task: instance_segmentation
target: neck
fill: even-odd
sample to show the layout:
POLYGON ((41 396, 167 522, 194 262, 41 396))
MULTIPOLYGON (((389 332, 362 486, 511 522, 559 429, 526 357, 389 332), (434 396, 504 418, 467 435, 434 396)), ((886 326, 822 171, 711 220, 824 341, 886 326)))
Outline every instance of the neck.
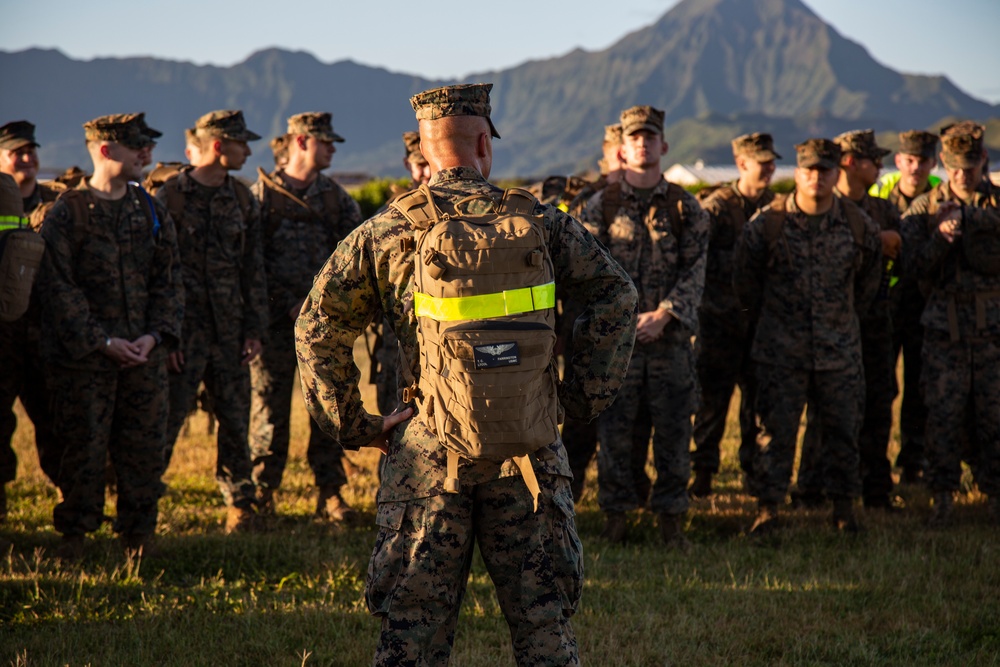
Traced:
POLYGON ((284 176, 294 188, 301 189, 307 187, 315 181, 319 174, 319 170, 306 165, 304 161, 292 159, 286 166, 283 171, 284 176))
POLYGON ((742 177, 737 183, 737 189, 744 197, 751 201, 755 201, 759 198, 766 188, 767 187, 759 187, 746 182, 742 177))
POLYGON ((88 179, 87 184, 94 195, 101 199, 110 200, 115 200, 119 199, 125 195, 127 188, 127 179, 118 174, 112 174, 105 170, 95 167, 95 174, 88 179))
POLYGON ((824 197, 814 199, 803 195, 803 193, 796 191, 795 196, 795 203, 800 210, 807 215, 821 215, 826 213, 833 207, 833 197, 832 193, 824 197))
POLYGON ((662 175, 657 167, 654 169, 646 169, 638 170, 626 169, 623 176, 625 181, 634 188, 647 189, 655 187, 662 179, 662 175))
POLYGON ((861 201, 868 189, 862 184, 848 177, 841 171, 836 188, 840 194, 855 202, 861 201))
POLYGON ((191 170, 190 175, 197 182, 207 187, 217 187, 223 184, 228 174, 228 170, 223 167, 219 161, 207 164, 198 166, 191 170))
POLYGON ((898 186, 901 193, 909 199, 913 199, 927 191, 929 188, 929 180, 923 181, 921 185, 917 187, 912 187, 907 183, 900 179, 898 186))
POLYGON ((37 186, 37 179, 33 177, 19 182, 18 185, 22 199, 27 199, 33 194, 37 186))

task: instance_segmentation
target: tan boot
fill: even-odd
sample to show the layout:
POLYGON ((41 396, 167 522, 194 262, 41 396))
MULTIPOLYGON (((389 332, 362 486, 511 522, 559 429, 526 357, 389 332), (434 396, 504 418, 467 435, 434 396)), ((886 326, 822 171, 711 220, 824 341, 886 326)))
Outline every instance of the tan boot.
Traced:
POLYGON ((764 535, 774 532, 779 526, 779 516, 777 504, 766 503, 760 502, 755 519, 748 532, 752 535, 764 535))
POLYGON ((665 545, 668 550, 675 550, 683 552, 689 552, 692 546, 690 542, 686 537, 684 531, 685 514, 675 514, 661 513, 659 516, 659 528, 661 537, 665 545))
POLYGON ((705 498, 712 495, 712 481, 713 475, 712 471, 705 469, 696 469, 694 479, 689 489, 689 495, 694 498, 705 498))
POLYGON ((340 522, 352 520, 356 517, 356 511, 341 497, 339 487, 329 486, 320 486, 318 496, 316 514, 317 517, 331 522, 340 522))
POLYGON ((256 526, 256 516, 252 509, 232 506, 228 508, 225 524, 225 534, 229 535, 237 533, 246 533, 253 532, 256 526))
POLYGON ((855 534, 861 532, 862 529, 856 518, 853 507, 853 500, 845 498, 839 498, 834 500, 834 506, 832 518, 833 524, 835 528, 838 532, 855 534))
POLYGON ((85 554, 85 537, 82 535, 63 535, 60 544, 55 553, 57 559, 67 562, 74 562, 82 560, 85 554))
POLYGON ((131 534, 133 535, 122 535, 121 540, 125 557, 127 559, 134 560, 151 557, 154 553, 155 547, 155 538, 153 534, 141 535, 131 534))
POLYGON ((264 517, 272 517, 276 515, 275 490, 268 487, 261 487, 258 492, 256 502, 258 515, 264 517))

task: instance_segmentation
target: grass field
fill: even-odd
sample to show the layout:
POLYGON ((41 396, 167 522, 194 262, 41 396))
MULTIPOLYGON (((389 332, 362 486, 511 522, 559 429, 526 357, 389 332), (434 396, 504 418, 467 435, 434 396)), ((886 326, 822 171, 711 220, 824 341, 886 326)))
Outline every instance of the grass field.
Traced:
MULTIPOLYGON (((719 492, 713 501, 696 501, 689 519, 693 550, 687 556, 662 551, 651 515, 637 515, 628 545, 606 546, 597 539, 601 526, 592 467, 577 518, 586 557, 586 589, 574 623, 585 664, 642 666, 787 665, 1000 665, 1000 534, 987 523, 983 501, 974 490, 958 502, 956 528, 940 531, 926 529, 927 493, 917 486, 899 489, 910 508, 900 517, 861 513, 866 532, 856 537, 839 536, 828 525, 827 511, 792 513, 788 528, 765 542, 744 536, 754 506, 741 489, 735 462, 736 439, 727 433, 719 492)), ((159 552, 140 562, 126 562, 108 525, 93 536, 84 562, 68 567, 51 557, 59 538, 50 525, 57 494, 38 469, 30 423, 22 419, 14 440, 20 460, 18 480, 10 485, 11 512, 0 536, 0 665, 289 665, 368 665, 380 625, 364 609, 363 590, 369 553, 374 540, 374 457, 365 452, 349 455, 363 470, 351 480, 346 496, 365 516, 362 527, 334 528, 312 521, 314 491, 303 451, 308 418, 299 400, 294 412, 292 456, 278 503, 279 519, 259 535, 222 536, 223 507, 213 479, 214 439, 207 436, 203 415, 192 419, 189 435, 180 441, 166 478, 170 489, 161 504, 159 552)), ((459 666, 511 665, 509 636, 483 564, 477 558, 465 601, 451 664, 459 666)))

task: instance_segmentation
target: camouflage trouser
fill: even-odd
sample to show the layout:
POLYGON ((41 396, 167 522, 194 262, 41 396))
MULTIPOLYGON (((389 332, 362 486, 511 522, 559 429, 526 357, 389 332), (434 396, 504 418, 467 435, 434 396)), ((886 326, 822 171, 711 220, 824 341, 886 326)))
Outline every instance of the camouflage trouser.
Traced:
POLYGON ((63 444, 53 435, 48 403, 50 395, 46 386, 46 374, 38 352, 37 340, 29 340, 28 329, 29 324, 27 315, 13 322, 0 322, 0 485, 15 480, 17 460, 10 442, 18 424, 12 407, 18 397, 35 427, 35 441, 41 468, 53 483, 58 484, 58 474, 63 452, 63 444))
POLYGON ((927 407, 927 422, 926 429, 929 485, 933 491, 953 491, 959 489, 963 454, 973 465, 977 483, 981 491, 991 497, 1000 493, 1000 369, 1000 337, 952 342, 947 332, 926 330, 924 339, 922 380, 927 407), (968 436, 975 444, 975 452, 964 452, 963 424, 968 424, 968 436))
MULTIPOLYGON (((251 384, 250 447, 252 456, 253 478, 257 486, 275 489, 280 486, 287 460, 289 444, 291 406, 293 391, 300 391, 300 386, 296 378, 297 364, 294 345, 294 332, 290 325, 280 328, 272 328, 269 333, 269 341, 260 357, 251 363, 251 384)), ((314 473, 317 486, 341 487, 347 482, 343 466, 344 449, 323 432, 314 421, 309 419, 310 433, 307 451, 307 460, 314 473)))
POLYGON ((165 465, 169 466, 174 444, 188 414, 195 408, 199 384, 204 382, 206 390, 212 399, 218 424, 216 478, 227 505, 249 508, 254 503, 255 489, 251 472, 251 460, 248 441, 250 390, 250 372, 247 366, 241 365, 242 341, 217 342, 204 331, 185 332, 183 348, 185 363, 180 374, 170 374, 170 409, 165 450, 165 465))
POLYGON ((753 464, 753 485, 760 502, 778 504, 784 502, 792 474, 800 420, 803 408, 808 401, 816 410, 814 423, 820 427, 819 437, 822 442, 826 464, 824 468, 826 492, 833 498, 855 498, 860 493, 859 462, 857 438, 865 390, 861 366, 833 371, 816 371, 786 368, 769 364, 757 363, 757 398, 756 409, 759 425, 758 441, 753 464))
MULTIPOLYGON (((865 397, 858 441, 862 495, 867 499, 886 499, 892 492, 891 466, 887 455, 892 419, 892 403, 894 396, 894 368, 889 323, 885 322, 881 327, 868 326, 862 342, 865 397)), ((822 438, 822 429, 816 425, 816 401, 810 401, 807 416, 807 428, 803 443, 797 482, 798 495, 817 498, 822 497, 825 491, 828 459, 822 438)))
MULTIPOLYGON (((900 305, 894 314, 893 329, 893 341, 894 359, 898 359, 901 353, 903 358, 903 395, 900 413, 900 428, 901 446, 896 461, 897 466, 922 470, 926 468, 925 439, 926 410, 921 382, 922 352, 924 330, 919 321, 925 302, 915 286, 910 290, 905 290, 900 298, 910 300, 900 305)), ((894 371, 892 375, 895 384, 896 376, 894 371)))
POLYGON ((692 454, 692 468, 717 473, 720 466, 720 444, 724 434, 731 399, 735 387, 739 386, 741 393, 739 417, 741 437, 738 457, 741 469, 749 471, 756 442, 756 424, 753 411, 754 399, 754 374, 750 351, 753 336, 741 336, 730 331, 710 326, 707 321, 703 321, 695 346, 696 365, 701 395, 700 404, 695 414, 693 433, 695 448, 692 454))
POLYGON ((505 477, 465 488, 458 494, 445 494, 399 502, 379 502, 377 513, 378 535, 367 573, 366 600, 369 611, 383 620, 373 665, 386 667, 447 665, 476 543, 497 591, 498 602, 509 626, 517 665, 579 665, 578 647, 569 619, 579 603, 583 581, 582 547, 575 528, 573 502, 567 477, 538 474, 542 497, 537 513, 533 511, 532 500, 521 477, 505 477))
POLYGON ((598 432, 601 445, 598 454, 599 505, 604 512, 624 512, 642 507, 645 503, 638 496, 632 471, 635 423, 643 405, 648 410, 653 428, 652 440, 654 464, 657 475, 653 488, 650 506, 653 512, 675 514, 686 512, 689 502, 687 492, 690 470, 691 417, 697 398, 692 349, 687 342, 672 342, 668 344, 658 343, 633 353, 625 380, 616 400, 599 418, 598 432))
POLYGON ((54 523, 56 530, 66 535, 79 535, 97 530, 103 519, 107 460, 109 455, 117 477, 117 517, 114 531, 127 535, 148 535, 156 531, 157 505, 164 488, 162 484, 164 436, 167 422, 167 374, 164 354, 154 352, 151 361, 143 365, 114 372, 69 369, 50 366, 48 376, 55 435, 66 445, 59 477, 64 499, 54 509, 54 523))

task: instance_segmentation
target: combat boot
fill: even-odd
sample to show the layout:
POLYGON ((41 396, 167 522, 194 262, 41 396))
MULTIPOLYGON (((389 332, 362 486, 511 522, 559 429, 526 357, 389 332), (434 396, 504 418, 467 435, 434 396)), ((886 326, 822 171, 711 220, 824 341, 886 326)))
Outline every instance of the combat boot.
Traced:
POLYGON ((690 496, 694 498, 705 498, 712 495, 712 484, 713 472, 707 469, 695 469, 695 477, 689 489, 690 496))
POLYGON ((625 513, 617 512, 608 512, 605 516, 605 525, 599 538, 613 544, 619 544, 624 543, 627 530, 627 518, 625 513))
POLYGON ((838 532, 855 534, 861 532, 861 527, 856 518, 853 507, 853 501, 848 498, 838 498, 834 500, 834 507, 832 517, 832 521, 835 528, 838 532))
POLYGON ((937 492, 933 496, 931 517, 928 522, 929 527, 936 528, 944 528, 950 526, 952 522, 953 509, 954 501, 952 492, 937 492))
POLYGON ((319 488, 317 503, 316 514, 317 518, 332 522, 341 522, 351 520, 356 516, 356 511, 341 497, 339 487, 330 485, 324 485, 319 488))
POLYGON ((774 532, 779 526, 779 514, 777 504, 760 502, 755 519, 748 532, 752 535, 765 535, 774 532))
POLYGON ((685 514, 679 514, 659 513, 659 528, 661 537, 665 545, 668 550, 675 550, 686 553, 690 550, 692 546, 690 542, 686 537, 684 531, 684 526, 685 514))
POLYGON ((234 506, 228 507, 224 530, 226 535, 253 532, 256 526, 256 516, 253 509, 234 506))
POLYGON ((125 558, 133 561, 142 558, 148 558, 154 554, 155 540, 154 535, 148 534, 130 534, 121 536, 121 540, 125 558))
POLYGON ((276 508, 274 496, 275 492, 273 488, 265 487, 261 487, 258 491, 256 502, 258 516, 265 517, 272 517, 276 515, 276 508))

